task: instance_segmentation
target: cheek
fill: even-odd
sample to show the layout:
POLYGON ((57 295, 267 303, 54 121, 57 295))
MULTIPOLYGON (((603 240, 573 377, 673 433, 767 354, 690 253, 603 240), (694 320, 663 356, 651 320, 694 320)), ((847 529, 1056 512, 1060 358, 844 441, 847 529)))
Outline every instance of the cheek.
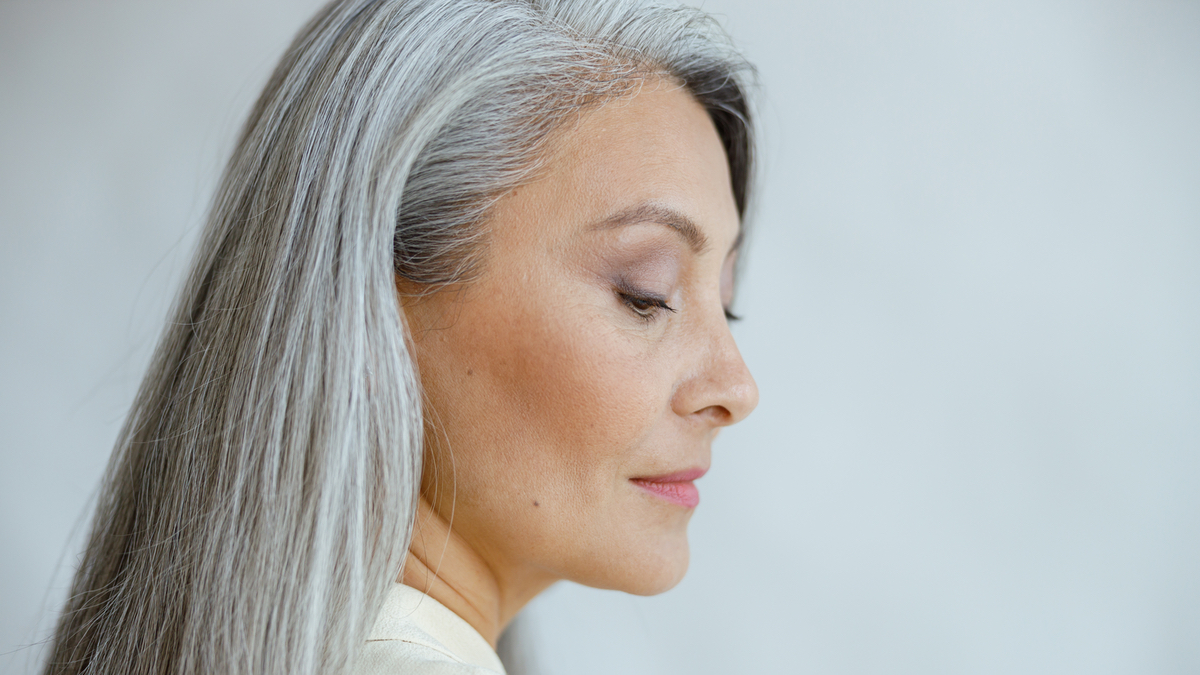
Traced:
MULTIPOLYGON (((490 340, 491 388, 496 391, 514 443, 506 446, 509 461, 520 464, 533 460, 555 480, 575 483, 575 498, 598 497, 596 491, 622 477, 618 475, 636 453, 668 401, 642 343, 614 328, 608 313, 589 306, 547 308, 536 306, 520 308, 522 330, 490 340)), ((553 490, 553 484, 541 488, 553 490)))
MULTIPOLYGON (((534 297, 490 290, 462 308, 452 324, 431 332, 418 350, 429 403, 432 439, 437 450, 426 472, 426 492, 438 487, 436 501, 449 497, 438 477, 454 476, 454 500, 471 510, 508 520, 524 518, 523 511, 538 502, 544 527, 556 522, 571 528, 594 529, 605 518, 606 502, 618 495, 638 460, 652 453, 646 441, 669 406, 669 387, 645 339, 615 326, 619 318, 595 289, 561 288, 534 297), (560 299, 583 296, 589 300, 565 305, 560 299)), ((524 279, 525 287, 538 287, 524 279)))
POLYGON ((433 453, 425 468, 423 492, 444 517, 452 517, 454 528, 491 560, 531 563, 555 576, 612 588, 631 585, 611 579, 615 571, 632 569, 648 579, 658 579, 663 569, 676 570, 687 555, 671 547, 660 552, 662 530, 676 535, 687 519, 645 506, 645 500, 626 479, 655 465, 656 447, 670 429, 671 355, 645 338, 644 331, 601 293, 559 280, 560 287, 526 281, 523 287, 543 290, 536 296, 505 293, 498 287, 480 288, 482 301, 470 302, 444 330, 427 332, 418 350, 430 411, 433 453))

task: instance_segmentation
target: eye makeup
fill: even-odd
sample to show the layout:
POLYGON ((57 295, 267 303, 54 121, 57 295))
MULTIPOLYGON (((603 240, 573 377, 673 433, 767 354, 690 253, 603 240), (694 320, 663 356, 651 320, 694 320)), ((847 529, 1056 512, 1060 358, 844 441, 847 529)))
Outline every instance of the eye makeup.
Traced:
POLYGON ((657 317, 662 310, 674 313, 678 310, 667 304, 667 299, 660 295, 637 288, 622 277, 618 277, 614 282, 614 286, 619 297, 638 317, 648 322, 657 317))
MULTIPOLYGON (((693 266, 691 253, 696 253, 670 229, 654 223, 631 223, 621 227, 599 230, 600 238, 589 252, 590 268, 630 314, 648 324, 672 314, 676 314, 681 308, 673 298, 682 279, 693 266)), ((731 309, 733 292, 734 268, 738 252, 734 249, 726 257, 718 274, 723 317, 729 322, 741 320, 731 309)))

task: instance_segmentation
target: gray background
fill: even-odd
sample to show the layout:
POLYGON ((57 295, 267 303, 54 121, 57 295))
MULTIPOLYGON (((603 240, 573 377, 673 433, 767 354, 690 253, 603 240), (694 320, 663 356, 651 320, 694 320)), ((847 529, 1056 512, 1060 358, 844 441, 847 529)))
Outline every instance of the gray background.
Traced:
MULTIPOLYGON (((544 674, 603 673, 1200 673, 1200 4, 1194 0, 855 0, 726 2, 709 2, 761 70, 765 178, 741 297, 738 339, 761 388, 762 404, 748 422, 722 435, 692 528, 693 568, 677 590, 646 600, 560 584, 530 605, 531 632, 544 674)), ((238 125, 290 36, 318 5, 314 0, 99 1, 5 0, 0 3, 0 647, 0 671, 24 672, 38 651, 17 648, 43 637, 63 596, 93 491, 190 252, 216 178, 238 125)))

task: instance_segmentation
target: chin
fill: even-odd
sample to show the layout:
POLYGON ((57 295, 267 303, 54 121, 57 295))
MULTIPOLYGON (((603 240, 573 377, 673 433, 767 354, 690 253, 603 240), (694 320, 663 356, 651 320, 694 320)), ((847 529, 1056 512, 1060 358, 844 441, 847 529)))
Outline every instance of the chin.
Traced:
POLYGON ((608 559, 608 564, 602 565, 596 578, 575 580, 588 586, 619 591, 641 596, 650 596, 662 593, 676 586, 684 577, 688 569, 690 557, 686 531, 651 542, 637 542, 603 557, 608 559))
POLYGON ((685 542, 681 556, 677 554, 664 561, 653 570, 647 570, 647 573, 630 582, 629 587, 621 589, 631 594, 643 596, 657 595, 673 588, 681 582, 687 571, 689 563, 689 556, 687 547, 685 542))
POLYGON ((687 566, 686 561, 679 569, 668 574, 664 574, 656 578, 647 578, 629 588, 624 588, 620 590, 634 595, 643 596, 651 596, 661 594, 674 588, 685 576, 687 566))

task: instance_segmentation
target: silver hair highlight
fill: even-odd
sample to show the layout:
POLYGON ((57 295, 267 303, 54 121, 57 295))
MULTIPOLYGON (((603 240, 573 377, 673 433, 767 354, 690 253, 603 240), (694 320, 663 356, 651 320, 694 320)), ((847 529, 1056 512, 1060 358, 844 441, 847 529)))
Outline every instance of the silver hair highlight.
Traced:
POLYGON ((667 78, 684 87, 708 110, 726 149, 739 213, 746 211, 752 150, 745 82, 749 69, 710 20, 697 10, 616 0, 336 0, 310 21, 287 51, 253 109, 223 177, 190 271, 109 463, 85 552, 56 631, 44 673, 247 673, 300 675, 349 672, 390 584, 398 577, 411 536, 422 458, 421 391, 396 290, 397 277, 428 290, 468 281, 485 266, 489 207, 502 195, 534 176, 546 146, 573 115, 632 92, 646 79, 667 78))

